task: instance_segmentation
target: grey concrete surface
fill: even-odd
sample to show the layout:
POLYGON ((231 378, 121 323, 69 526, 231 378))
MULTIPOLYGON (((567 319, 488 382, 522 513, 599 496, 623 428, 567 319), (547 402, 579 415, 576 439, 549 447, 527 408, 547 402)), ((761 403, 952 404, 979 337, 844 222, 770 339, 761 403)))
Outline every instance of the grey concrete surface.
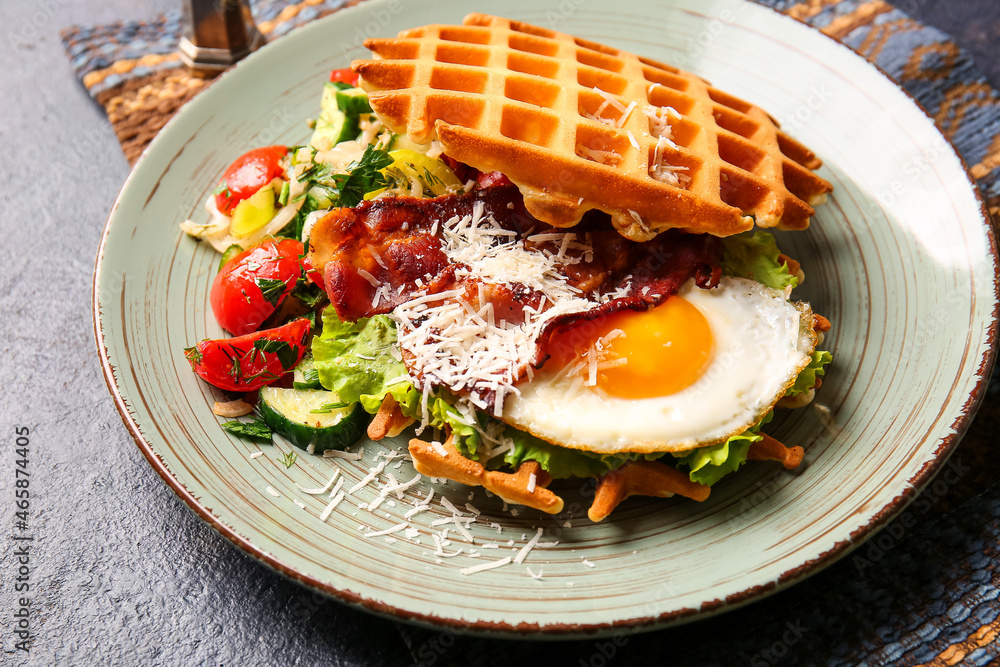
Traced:
POLYGON ((173 0, 46 0, 38 3, 0 0, 0 225, 0 507, 0 617, 1 665, 317 665, 406 664, 409 656, 393 624, 318 597, 271 572, 237 550, 193 515, 149 467, 123 426, 104 383, 93 339, 91 292, 93 265, 104 221, 129 168, 101 111, 75 79, 61 48, 57 31, 66 25, 148 17, 178 4, 173 0), (32 648, 27 655, 16 649, 15 623, 17 560, 14 555, 15 427, 30 428, 30 581, 32 648), (17 38, 37 17, 44 17, 28 45, 17 38))

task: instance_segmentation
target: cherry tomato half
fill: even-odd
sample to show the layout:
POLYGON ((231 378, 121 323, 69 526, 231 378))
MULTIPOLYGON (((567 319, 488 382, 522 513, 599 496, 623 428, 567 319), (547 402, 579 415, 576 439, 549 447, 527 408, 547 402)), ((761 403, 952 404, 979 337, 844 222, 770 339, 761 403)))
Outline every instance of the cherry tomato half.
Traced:
POLYGON ((306 342, 311 326, 309 319, 301 318, 279 327, 229 339, 205 340, 184 351, 195 373, 208 383, 227 391, 252 391, 277 380, 300 362, 307 349, 306 342))
POLYGON ((303 243, 293 239, 270 239, 244 251, 229 261, 215 277, 210 294, 210 303, 217 321, 222 328, 234 335, 239 336, 256 331, 278 307, 295 286, 303 271, 301 260, 304 250, 303 243))
POLYGON ((251 150, 240 157, 229 166, 221 179, 219 191, 215 196, 215 203, 220 212, 229 216, 240 202, 256 193, 260 188, 269 183, 276 177, 285 174, 281 164, 282 159, 287 153, 287 146, 269 146, 251 150))
POLYGON ((335 83, 337 82, 346 83, 353 87, 357 87, 359 80, 359 75, 354 72, 349 67, 347 68, 335 69, 331 71, 329 81, 335 83))

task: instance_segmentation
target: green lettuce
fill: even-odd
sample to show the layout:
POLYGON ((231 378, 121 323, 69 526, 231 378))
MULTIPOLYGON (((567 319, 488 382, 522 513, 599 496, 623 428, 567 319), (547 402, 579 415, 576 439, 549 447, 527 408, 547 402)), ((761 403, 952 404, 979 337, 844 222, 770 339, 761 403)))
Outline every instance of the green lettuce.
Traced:
POLYGON ((677 465, 688 467, 691 481, 711 486, 728 474, 737 470, 745 463, 751 444, 762 439, 759 430, 765 424, 771 421, 773 413, 769 412, 756 424, 744 432, 718 444, 693 450, 681 456, 675 455, 677 465))
POLYGON ((810 363, 798 375, 795 382, 791 388, 786 394, 786 396, 793 396, 808 392, 815 386, 817 377, 825 374, 825 366, 832 362, 833 358, 831 353, 827 351, 814 351, 810 363))
MULTIPOLYGON (((314 337, 312 345, 313 357, 319 380, 323 387, 337 393, 341 401, 348 403, 359 402, 370 415, 376 413, 387 395, 392 395, 405 416, 419 419, 422 413, 422 394, 410 381, 407 370, 401 359, 394 357, 390 351, 396 348, 397 336, 395 324, 387 316, 381 315, 370 318, 362 318, 353 323, 341 321, 331 306, 324 311, 322 335, 314 337)), ((479 433, 441 396, 430 396, 428 402, 429 425, 434 428, 449 426, 455 435, 456 445, 475 453, 480 443, 479 433)))
MULTIPOLYGON (((364 318, 354 322, 341 322, 332 307, 324 311, 322 335, 314 337, 312 347, 315 366, 322 386, 337 393, 343 402, 360 402, 366 411, 375 414, 386 395, 392 395, 406 416, 418 419, 422 416, 422 394, 410 381, 405 365, 391 354, 397 343, 396 325, 386 316, 364 318)), ((479 429, 469 423, 450 403, 451 396, 434 394, 429 397, 427 408, 430 426, 439 429, 450 428, 457 450, 472 460, 478 460, 483 443, 480 430, 513 442, 510 450, 486 463, 492 469, 506 464, 516 470, 525 460, 535 460, 554 478, 596 477, 636 459, 657 460, 663 453, 628 453, 605 455, 556 446, 520 430, 504 425, 484 413, 478 413, 479 429)), ((751 443, 761 439, 758 430, 772 418, 770 413, 745 432, 717 445, 700 448, 675 458, 676 465, 688 468, 691 481, 712 485, 728 473, 734 472, 745 462, 751 443)), ((833 357, 827 352, 815 352, 809 366, 801 372, 790 394, 808 391, 833 357)))
POLYGON ((773 235, 758 231, 752 235, 742 234, 724 238, 725 249, 721 266, 724 274, 727 275, 752 279, 774 289, 782 291, 788 286, 795 287, 798 283, 798 279, 790 273, 788 263, 779 263, 778 257, 780 253, 773 235))

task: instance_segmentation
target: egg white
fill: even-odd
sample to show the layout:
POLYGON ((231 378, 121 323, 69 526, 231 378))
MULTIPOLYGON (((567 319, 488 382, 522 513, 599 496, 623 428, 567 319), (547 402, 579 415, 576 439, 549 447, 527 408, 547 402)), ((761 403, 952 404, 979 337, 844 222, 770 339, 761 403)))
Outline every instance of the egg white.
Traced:
POLYGON ((582 376, 546 365, 529 380, 518 385, 519 393, 505 399, 502 420, 553 444, 601 453, 634 452, 677 452, 717 443, 746 430, 772 409, 810 359, 816 340, 809 304, 787 302, 783 294, 754 281, 724 276, 716 288, 700 289, 690 280, 678 293, 705 315, 714 339, 714 351, 700 378, 692 385, 676 393, 652 398, 624 399, 611 396, 596 387, 587 387, 582 376))

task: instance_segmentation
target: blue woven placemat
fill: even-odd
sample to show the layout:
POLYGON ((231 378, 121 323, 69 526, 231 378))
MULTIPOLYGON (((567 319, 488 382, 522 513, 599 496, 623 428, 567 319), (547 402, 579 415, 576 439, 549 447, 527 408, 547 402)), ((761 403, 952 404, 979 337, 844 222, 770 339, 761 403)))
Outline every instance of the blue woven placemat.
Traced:
MULTIPOLYGON (((867 544, 837 564, 793 588, 737 611, 675 629, 610 639, 539 644, 456 636, 399 625, 399 631, 418 665, 510 665, 527 659, 560 665, 660 664, 727 665, 827 664, 842 665, 990 664, 1000 656, 1000 459, 990 455, 991 440, 1000 429, 1000 384, 993 380, 981 410, 944 473, 903 513, 867 544)), ((1000 208, 1000 98, 963 50, 947 35, 912 18, 883 0, 756 0, 809 24, 852 48, 898 81, 927 111, 965 159, 995 217, 1000 208)), ((208 84, 186 72, 174 53, 182 29, 179 11, 145 22, 124 22, 98 27, 70 27, 63 31, 63 42, 73 67, 90 94, 104 106, 128 157, 134 161, 176 109, 208 84)), ((250 3, 261 31, 272 40, 303 24, 352 3, 345 0, 257 0, 250 3)))

